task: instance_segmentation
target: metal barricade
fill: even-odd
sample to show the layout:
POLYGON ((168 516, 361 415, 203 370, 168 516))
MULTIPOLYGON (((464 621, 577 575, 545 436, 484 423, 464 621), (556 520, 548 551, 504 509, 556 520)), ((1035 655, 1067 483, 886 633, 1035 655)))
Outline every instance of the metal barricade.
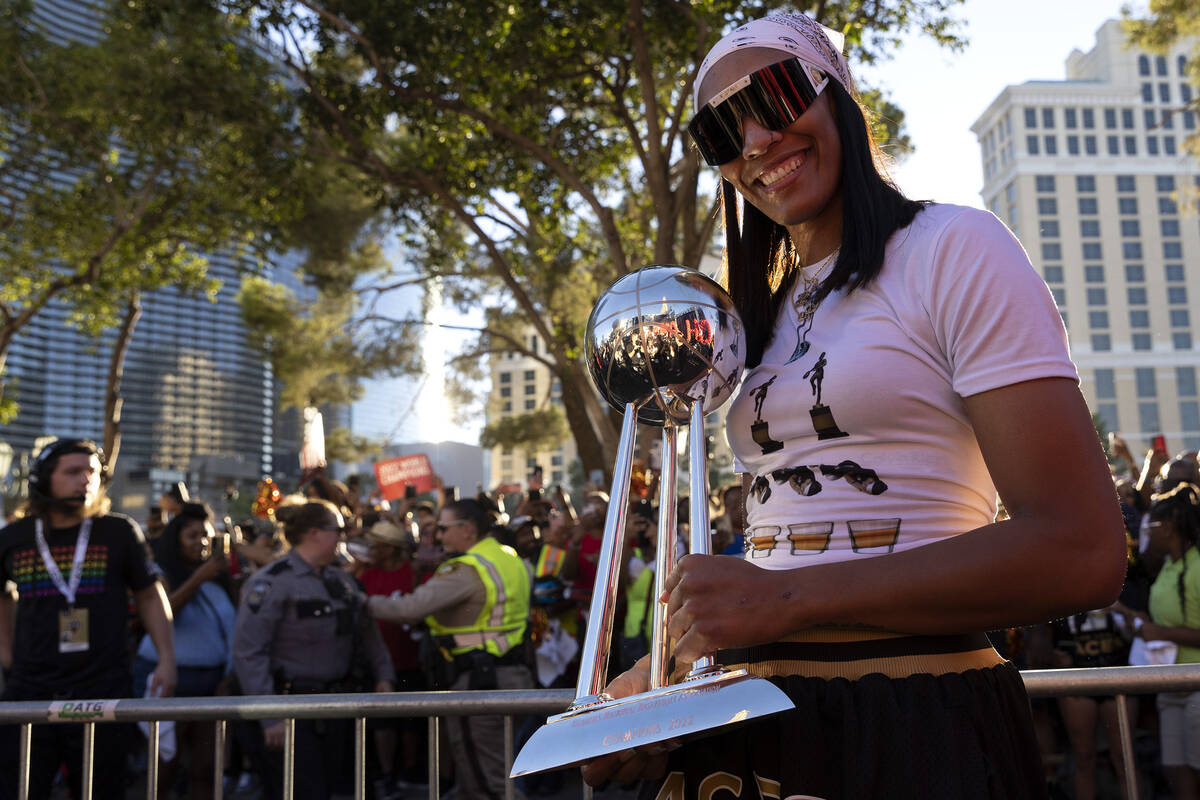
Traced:
MULTIPOLYGON (((426 717, 429 722, 429 798, 439 798, 439 718, 446 716, 501 715, 505 717, 505 765, 510 768, 513 757, 513 716, 547 715, 563 711, 574 698, 573 690, 557 690, 518 690, 194 698, 141 698, 114 700, 0 703, 0 724, 20 724, 18 789, 21 800, 28 798, 32 724, 83 723, 83 800, 90 800, 95 725, 116 722, 148 722, 147 799, 157 799, 159 722, 164 721, 212 721, 215 726, 214 797, 221 800, 227 722, 237 720, 285 719, 283 800, 291 800, 293 791, 295 728, 296 719, 354 719, 355 761, 354 798, 360 800, 366 797, 367 718, 426 717)), ((1127 696, 1175 691, 1200 690, 1200 664, 1187 665, 1029 671, 1021 673, 1030 696, 1036 698, 1082 695, 1112 695, 1118 700, 1118 718, 1125 763, 1126 797, 1137 800, 1138 794, 1133 766, 1132 729, 1124 701, 1127 696)), ((506 800, 513 800, 512 780, 506 786, 506 800)))

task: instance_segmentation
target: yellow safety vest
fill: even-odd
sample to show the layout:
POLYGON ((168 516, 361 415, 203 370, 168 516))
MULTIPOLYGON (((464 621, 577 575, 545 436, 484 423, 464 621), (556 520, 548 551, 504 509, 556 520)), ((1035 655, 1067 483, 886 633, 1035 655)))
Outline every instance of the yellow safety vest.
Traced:
POLYGON ((485 602, 477 619, 469 626, 447 626, 439 623, 432 614, 425 619, 434 637, 453 636, 453 646, 450 650, 450 655, 458 655, 482 648, 499 658, 522 642, 530 609, 531 586, 528 572, 523 561, 511 547, 501 544, 490 535, 480 540, 466 553, 451 560, 475 569, 485 589, 485 602))

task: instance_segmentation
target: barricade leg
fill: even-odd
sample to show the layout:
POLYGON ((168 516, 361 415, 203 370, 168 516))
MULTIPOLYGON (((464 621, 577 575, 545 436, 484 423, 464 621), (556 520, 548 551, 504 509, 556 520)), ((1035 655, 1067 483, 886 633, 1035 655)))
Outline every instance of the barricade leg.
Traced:
POLYGON ((428 775, 429 783, 428 796, 429 800, 438 800, 440 793, 440 778, 439 759, 440 755, 439 738, 439 720, 437 716, 430 716, 428 723, 428 775))
POLYGON ((92 800, 93 794, 93 763, 94 751, 95 723, 84 723, 83 732, 83 757, 81 775, 81 788, 82 800, 92 800))
POLYGON ((1125 781, 1125 794, 1126 800, 1139 800, 1139 788, 1137 784, 1137 772, 1135 762, 1134 746, 1131 723, 1129 719, 1126 695, 1117 694, 1115 698, 1117 709, 1118 728, 1122 744, 1122 756, 1124 765, 1125 781))
POLYGON ((354 794, 355 800, 366 800, 366 768, 367 722, 365 718, 355 718, 355 781, 354 794))
POLYGON ((283 752, 283 771, 282 800, 293 800, 294 782, 294 765, 296 730, 296 721, 293 717, 285 720, 285 734, 283 752))
MULTIPOLYGON (((504 772, 506 776, 510 776, 514 756, 513 751, 513 723, 512 716, 504 716, 504 772)), ((511 777, 507 777, 505 783, 505 800, 514 800, 514 782, 511 777)))
POLYGON ((29 791, 31 751, 32 723, 25 723, 20 725, 19 736, 18 794, 19 800, 28 800, 29 791))
POLYGON ((223 800, 223 793, 224 765, 226 741, 226 721, 218 719, 214 723, 214 753, 213 772, 214 800, 223 800))
POLYGON ((159 729, 160 724, 158 720, 151 720, 149 724, 147 739, 147 788, 146 795, 149 800, 156 800, 157 796, 159 775, 159 729))

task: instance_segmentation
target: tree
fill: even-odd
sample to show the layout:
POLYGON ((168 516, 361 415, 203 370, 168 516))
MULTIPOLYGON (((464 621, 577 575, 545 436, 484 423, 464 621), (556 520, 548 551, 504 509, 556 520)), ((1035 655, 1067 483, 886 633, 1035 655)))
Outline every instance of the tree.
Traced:
MULTIPOLYGON (((208 275, 206 254, 233 251, 247 263, 262 263, 271 253, 280 222, 292 214, 305 193, 288 91, 263 55, 234 23, 202 5, 160 10, 151 28, 126 3, 115 4, 104 17, 105 37, 94 43, 50 41, 35 27, 27 0, 0 0, 0 145, 0 370, 13 340, 52 300, 68 304, 71 323, 93 336, 121 325, 110 369, 105 448, 114 454, 118 446, 120 406, 119 382, 124 352, 137 320, 141 294, 169 285, 213 295, 218 287, 208 275)), ((16 413, 12 397, 6 397, 6 416, 16 413)))
MULTIPOLYGON (((583 327, 591 305, 604 286, 630 270, 651 263, 697 264, 712 245, 716 205, 714 182, 687 145, 684 130, 697 63, 721 34, 741 21, 792 6, 770 0, 748 7, 730 0, 690 3, 662 0, 502 3, 480 0, 409 4, 403 17, 369 0, 322 3, 315 0, 211 0, 282 49, 279 58, 292 77, 309 148, 338 158, 379 189, 381 202, 396 214, 406 248, 424 275, 440 278, 445 298, 463 308, 486 309, 486 323, 477 342, 456 360, 467 375, 492 353, 517 352, 544 363, 561 382, 563 411, 586 469, 610 469, 617 445, 613 416, 596 397, 581 364, 583 327)), ((859 60, 880 59, 904 32, 918 28, 949 47, 961 44, 950 11, 960 0, 829 0, 801 7, 847 35, 848 45, 859 60)))

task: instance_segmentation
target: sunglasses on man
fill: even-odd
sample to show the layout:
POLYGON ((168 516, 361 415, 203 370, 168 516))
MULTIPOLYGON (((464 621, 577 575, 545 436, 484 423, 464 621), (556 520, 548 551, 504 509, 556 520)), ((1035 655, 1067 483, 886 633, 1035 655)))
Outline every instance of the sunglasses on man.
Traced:
POLYGON ((709 166, 719 166, 737 158, 743 151, 742 121, 747 116, 763 127, 775 132, 785 129, 798 119, 812 104, 829 83, 829 74, 820 67, 796 56, 770 65, 745 76, 720 92, 698 111, 687 128, 701 155, 709 166))

